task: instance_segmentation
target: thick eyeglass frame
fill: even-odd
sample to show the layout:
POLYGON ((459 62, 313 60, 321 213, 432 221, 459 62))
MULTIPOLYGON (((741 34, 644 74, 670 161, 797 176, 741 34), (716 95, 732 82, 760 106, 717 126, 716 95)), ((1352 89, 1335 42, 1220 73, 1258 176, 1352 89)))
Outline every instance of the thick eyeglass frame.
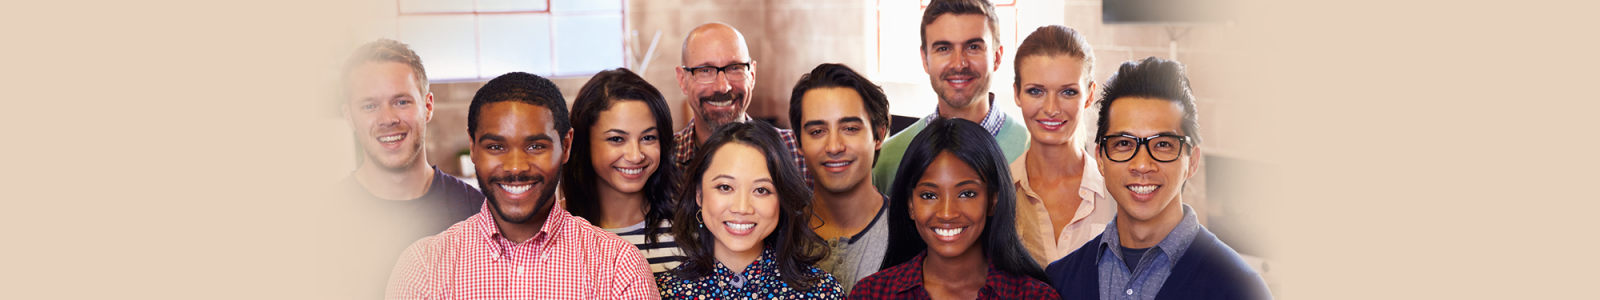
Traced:
POLYGON ((1100 146, 1101 153, 1109 160, 1113 162, 1127 162, 1136 157, 1142 147, 1150 158, 1158 162, 1166 163, 1175 161, 1183 156, 1186 149, 1192 153, 1192 149, 1193 145, 1188 136, 1184 135, 1159 134, 1147 137, 1140 137, 1125 134, 1121 135, 1108 135, 1099 137, 1095 143, 1100 146), (1169 160, 1163 160, 1155 157, 1153 152, 1148 149, 1151 140, 1161 137, 1177 137, 1181 143, 1181 147, 1178 152, 1177 156, 1169 160), (1135 146, 1134 153, 1126 159, 1120 160, 1113 159, 1108 147, 1104 144, 1108 139, 1115 137, 1124 137, 1134 139, 1137 143, 1135 146))
POLYGON ((748 71, 754 62, 753 60, 749 62, 739 63, 732 63, 728 65, 720 67, 707 66, 693 67, 681 66, 682 69, 690 73, 690 75, 699 83, 704 84, 715 83, 717 76, 721 76, 727 78, 726 72, 729 67, 741 66, 746 69, 746 74, 736 80, 729 78, 729 81, 740 81, 748 79, 748 71), (701 80, 698 75, 695 74, 697 70, 716 70, 716 75, 711 76, 709 80, 701 80))

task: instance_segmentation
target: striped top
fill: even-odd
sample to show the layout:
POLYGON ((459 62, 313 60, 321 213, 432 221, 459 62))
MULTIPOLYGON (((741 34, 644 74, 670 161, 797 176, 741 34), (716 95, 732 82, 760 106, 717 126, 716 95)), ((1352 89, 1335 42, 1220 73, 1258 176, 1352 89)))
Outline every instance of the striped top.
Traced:
POLYGON ((658 277, 667 271, 674 269, 684 261, 686 257, 676 243, 671 232, 671 225, 669 220, 664 220, 660 229, 656 244, 646 244, 644 222, 622 228, 604 228, 602 229, 616 234, 636 246, 647 261, 654 275, 658 277))

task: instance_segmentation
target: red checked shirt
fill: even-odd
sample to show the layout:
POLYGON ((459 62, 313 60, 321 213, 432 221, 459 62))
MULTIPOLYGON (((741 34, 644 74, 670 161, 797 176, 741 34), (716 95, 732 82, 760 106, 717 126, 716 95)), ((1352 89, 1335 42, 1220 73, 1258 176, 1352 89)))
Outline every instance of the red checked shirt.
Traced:
POLYGON ((526 242, 516 243, 501 236, 487 203, 477 214, 450 227, 440 234, 422 239, 410 246, 397 264, 389 285, 387 299, 660 299, 650 269, 637 248, 614 234, 602 230, 558 207, 551 211, 539 233, 526 242))
MULTIPOLYGON (((696 120, 691 118, 684 129, 674 133, 674 161, 681 172, 689 172, 698 149, 695 127, 696 120)), ((794 165, 798 167, 798 171, 805 177, 807 187, 812 186, 813 180, 806 164, 805 159, 793 131, 779 128, 775 128, 778 132, 784 143, 791 151, 794 165)), ((747 114, 741 122, 748 122, 753 120, 747 114)))
MULTIPOLYGON (((923 285, 922 262, 927 253, 925 251, 907 262, 878 272, 856 283, 847 299, 931 299, 923 285)), ((1060 295, 1046 283, 1027 276, 1007 273, 996 268, 991 264, 988 269, 984 286, 980 287, 978 299, 1059 299, 1060 295)))

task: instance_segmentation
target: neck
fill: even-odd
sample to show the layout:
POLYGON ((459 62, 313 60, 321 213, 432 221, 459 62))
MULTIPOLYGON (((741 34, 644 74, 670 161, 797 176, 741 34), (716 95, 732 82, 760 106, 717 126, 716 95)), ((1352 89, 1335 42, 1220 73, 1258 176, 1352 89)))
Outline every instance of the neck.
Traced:
POLYGON ((957 108, 947 105, 945 101, 940 101, 938 107, 940 116, 946 118, 953 118, 965 119, 977 123, 981 122, 989 112, 990 106, 988 93, 981 93, 965 107, 957 108))
MULTIPOLYGON (((432 182, 434 173, 425 158, 402 170, 395 172, 382 169, 369 156, 355 172, 355 178, 366 190, 382 199, 391 200, 412 200, 425 195, 432 182)), ((426 153, 418 153, 419 157, 426 153)))
POLYGON ((1030 141, 1030 145, 1026 153, 1027 157, 1026 171, 1030 180, 1075 177, 1081 176, 1084 171, 1084 158, 1081 150, 1074 141, 1065 144, 1049 145, 1041 143, 1036 139, 1030 141))
POLYGON ((1120 244, 1125 247, 1137 249, 1150 248, 1162 241, 1184 218, 1181 199, 1173 199, 1174 203, 1168 205, 1166 209, 1150 220, 1135 220, 1127 215, 1124 211, 1119 210, 1116 222, 1120 244))
MULTIPOLYGON (((818 188, 814 190, 813 202, 816 208, 815 213, 821 221, 820 226, 848 229, 856 229, 866 227, 878 213, 883 204, 884 199, 868 178, 848 190, 837 192, 829 191, 824 188, 818 188)), ((814 228, 820 224, 812 224, 814 228)))
POLYGON ((507 222, 500 217, 498 213, 490 212, 502 236, 509 240, 520 244, 528 241, 537 235, 548 218, 553 209, 555 199, 550 199, 549 208, 536 210, 533 217, 529 221, 519 224, 507 222))
POLYGON ((751 249, 741 252, 736 253, 730 250, 724 249, 716 249, 714 255, 719 262, 736 274, 744 272, 748 266, 761 256, 760 255, 764 248, 764 243, 758 242, 751 249))
POLYGON ((961 291, 970 289, 971 293, 959 292, 953 294, 965 294, 976 293, 978 289, 982 287, 986 278, 989 264, 980 245, 975 244, 964 253, 955 257, 947 257, 939 256, 930 249, 923 259, 923 280, 925 286, 942 286, 949 290, 961 291))
POLYGON ((600 206, 600 214, 595 221, 602 228, 621 228, 630 226, 645 221, 644 213, 649 204, 644 200, 644 194, 642 190, 631 193, 623 193, 601 179, 597 186, 600 206))

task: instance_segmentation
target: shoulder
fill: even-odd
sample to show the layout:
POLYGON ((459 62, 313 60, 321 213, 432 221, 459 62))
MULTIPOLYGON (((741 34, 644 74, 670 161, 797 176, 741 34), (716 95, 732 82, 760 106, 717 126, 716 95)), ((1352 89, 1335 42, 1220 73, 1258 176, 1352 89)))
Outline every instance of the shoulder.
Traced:
POLYGON ((1270 294, 1259 274, 1235 251, 1202 227, 1201 232, 1191 244, 1189 250, 1174 267, 1173 274, 1185 273, 1190 282, 1186 284, 1180 282, 1174 285, 1191 288, 1189 292, 1218 297, 1220 299, 1270 299, 1270 294))
POLYGON ((569 214, 564 221, 567 225, 572 227, 572 235, 579 240, 591 242, 585 250, 609 256, 626 256, 631 253, 638 257, 638 252, 636 247, 625 239, 615 233, 605 230, 593 225, 589 222, 581 217, 573 216, 569 214))
POLYGON ((655 282, 662 298, 668 299, 685 294, 684 291, 696 290, 693 283, 677 276, 675 270, 671 271, 665 272, 655 277, 655 282))
POLYGON ((1103 232, 1085 244, 1062 258, 1049 264, 1045 270, 1051 285, 1061 291, 1075 291, 1081 293, 1094 290, 1093 288, 1098 286, 1098 266, 1096 262, 1099 252, 1099 243, 1103 237, 1103 232))
POLYGON ((818 276, 818 279, 811 289, 803 292, 812 299, 838 299, 842 298, 842 286, 834 276, 816 267, 809 267, 807 271, 813 275, 818 276))
POLYGON ((1007 275, 1016 277, 1013 282, 1019 282, 1022 284, 1014 288, 1019 288, 1017 295, 1022 299, 1058 299, 1061 295, 1049 284, 1029 276, 1019 275, 1007 275))

